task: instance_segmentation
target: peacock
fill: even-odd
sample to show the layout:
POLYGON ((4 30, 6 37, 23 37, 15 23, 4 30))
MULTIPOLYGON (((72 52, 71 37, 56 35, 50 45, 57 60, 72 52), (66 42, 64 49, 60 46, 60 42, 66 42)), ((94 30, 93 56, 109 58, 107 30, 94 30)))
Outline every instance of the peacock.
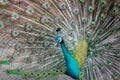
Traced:
MULTIPOLYGON (((76 80, 120 80, 120 0, 0 0, 0 69, 8 75, 16 75, 21 76, 26 78, 30 78, 41 79, 53 77, 59 75, 65 74, 76 80)), ((55 77, 51 80, 57 80, 55 77)))

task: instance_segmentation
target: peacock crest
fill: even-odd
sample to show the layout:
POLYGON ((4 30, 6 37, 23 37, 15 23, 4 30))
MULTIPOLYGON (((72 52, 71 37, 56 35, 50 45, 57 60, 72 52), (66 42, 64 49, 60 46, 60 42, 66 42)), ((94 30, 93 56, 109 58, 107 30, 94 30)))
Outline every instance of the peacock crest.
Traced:
POLYGON ((4 72, 9 75, 17 75, 22 77, 27 78, 43 79, 47 77, 50 80, 58 80, 54 76, 62 74, 66 74, 74 79, 83 80, 120 80, 120 0, 0 0, 0 69, 4 72))

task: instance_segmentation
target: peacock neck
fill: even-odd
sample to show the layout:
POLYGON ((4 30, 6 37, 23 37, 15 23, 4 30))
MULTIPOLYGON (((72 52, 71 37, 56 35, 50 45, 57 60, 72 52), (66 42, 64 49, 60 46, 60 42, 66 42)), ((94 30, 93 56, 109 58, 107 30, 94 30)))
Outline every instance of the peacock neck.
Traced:
POLYGON ((61 46, 64 56, 66 62, 67 74, 76 79, 78 79, 80 74, 80 70, 78 62, 70 53, 65 44, 63 40, 61 43, 61 46))
POLYGON ((75 60, 71 54, 70 53, 66 46, 64 41, 62 41, 61 44, 62 52, 63 52, 66 63, 70 63, 71 61, 75 60))

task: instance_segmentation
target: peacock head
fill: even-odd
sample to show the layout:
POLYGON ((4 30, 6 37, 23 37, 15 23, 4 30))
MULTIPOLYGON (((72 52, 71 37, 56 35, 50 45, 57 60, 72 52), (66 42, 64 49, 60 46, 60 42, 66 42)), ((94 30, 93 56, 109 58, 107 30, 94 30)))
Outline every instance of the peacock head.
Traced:
POLYGON ((55 41, 58 43, 64 42, 63 41, 63 40, 62 36, 59 35, 55 37, 55 41))
POLYGON ((62 41, 63 43, 63 37, 59 34, 61 34, 61 28, 60 27, 56 29, 55 32, 56 35, 55 40, 57 43, 61 44, 62 41))

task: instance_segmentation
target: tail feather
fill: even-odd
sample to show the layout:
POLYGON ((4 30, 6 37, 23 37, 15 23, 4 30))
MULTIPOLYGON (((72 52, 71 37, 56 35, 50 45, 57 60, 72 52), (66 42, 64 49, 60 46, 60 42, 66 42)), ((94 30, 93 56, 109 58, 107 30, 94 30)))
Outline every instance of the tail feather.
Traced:
POLYGON ((70 51, 72 55, 76 55, 74 51, 76 47, 81 41, 86 40, 88 43, 88 47, 87 56, 81 69, 80 79, 87 80, 118 80, 120 77, 120 59, 119 61, 120 55, 120 26, 119 28, 120 18, 119 12, 120 10, 120 0, 1 0, 0 3, 0 52, 0 65, 1 69, 9 74, 15 74, 24 76, 28 77, 43 78, 49 76, 54 76, 60 74, 64 74, 66 71, 66 66, 60 45, 56 43, 54 39, 56 35, 60 35, 64 37, 63 38, 69 51, 70 51), (60 31, 56 31, 59 27, 60 31))

